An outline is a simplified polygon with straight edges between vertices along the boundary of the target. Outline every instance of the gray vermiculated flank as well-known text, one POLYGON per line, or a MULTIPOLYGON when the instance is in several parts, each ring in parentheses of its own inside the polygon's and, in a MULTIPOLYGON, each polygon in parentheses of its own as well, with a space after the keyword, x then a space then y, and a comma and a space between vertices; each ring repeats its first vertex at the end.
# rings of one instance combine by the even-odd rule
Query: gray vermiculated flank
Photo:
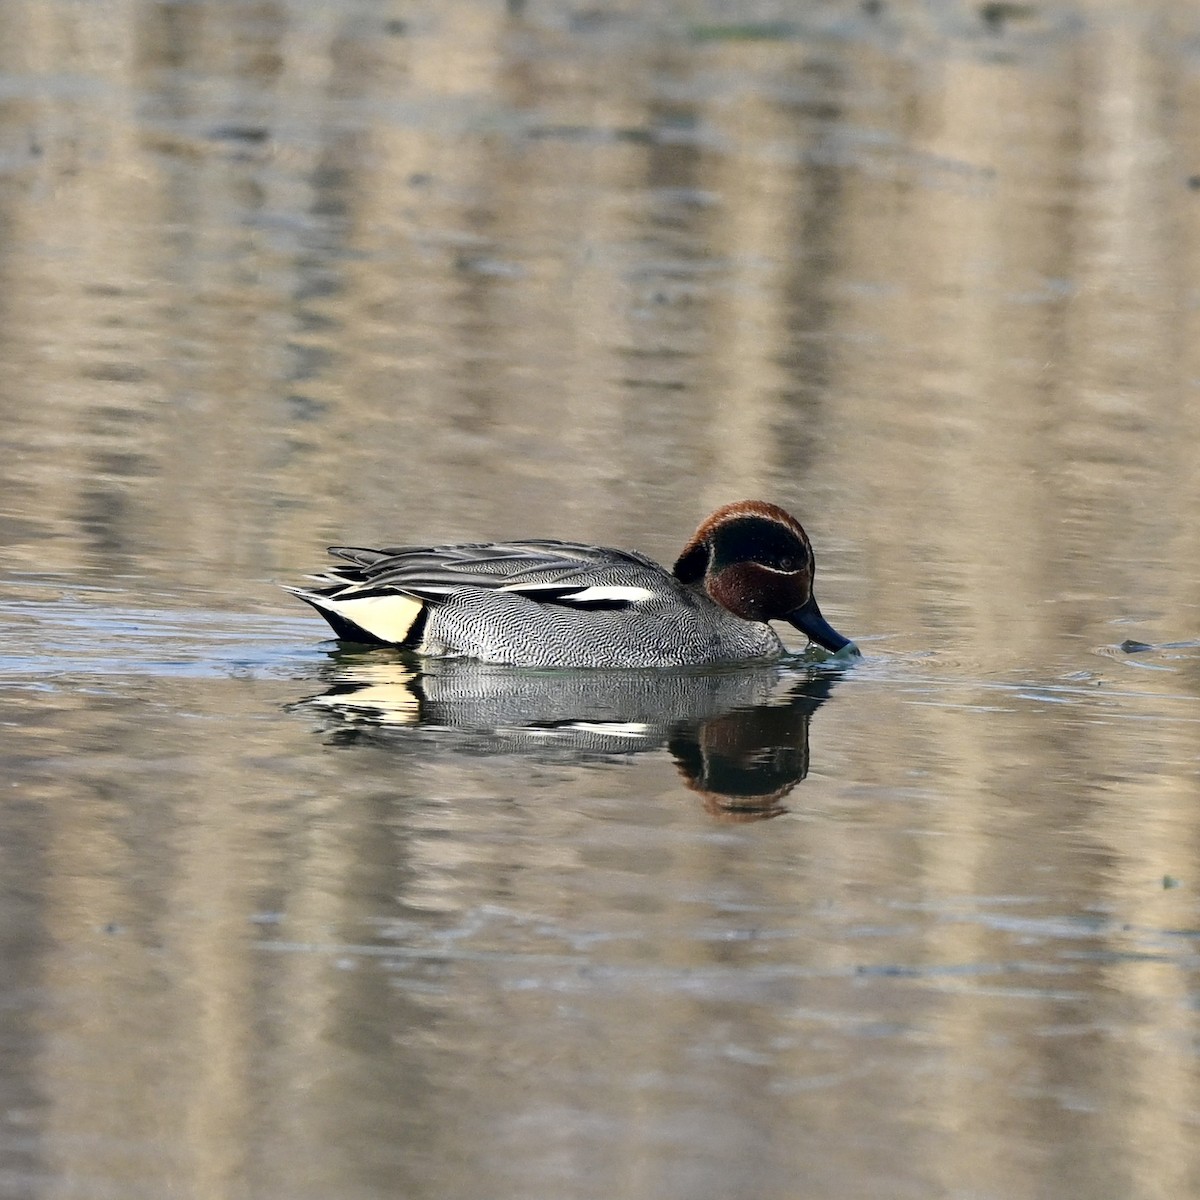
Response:
POLYGON ((420 649, 426 654, 463 654, 489 662, 553 666, 674 666, 778 655, 782 650, 780 640, 767 625, 742 621, 705 598, 689 594, 662 599, 657 596, 618 611, 589 611, 539 602, 518 594, 468 589, 451 596, 431 609, 420 649), (479 619, 482 608, 486 608, 486 620, 479 619))

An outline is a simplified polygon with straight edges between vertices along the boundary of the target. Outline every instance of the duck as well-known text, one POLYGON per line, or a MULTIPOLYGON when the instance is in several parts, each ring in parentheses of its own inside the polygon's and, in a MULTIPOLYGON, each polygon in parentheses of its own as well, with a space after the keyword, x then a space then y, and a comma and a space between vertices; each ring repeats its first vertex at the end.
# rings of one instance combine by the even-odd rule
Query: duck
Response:
POLYGON ((721 506, 701 523, 669 570, 639 552, 550 539, 380 548, 333 546, 328 551, 340 564, 308 577, 316 586, 285 588, 320 613, 340 640, 372 646, 390 646, 434 657, 470 658, 487 663, 521 667, 602 668, 697 667, 777 658, 788 652, 770 622, 785 621, 829 653, 844 658, 859 656, 859 648, 825 621, 813 592, 814 558, 811 543, 799 521, 781 507, 762 500, 745 500, 721 506))

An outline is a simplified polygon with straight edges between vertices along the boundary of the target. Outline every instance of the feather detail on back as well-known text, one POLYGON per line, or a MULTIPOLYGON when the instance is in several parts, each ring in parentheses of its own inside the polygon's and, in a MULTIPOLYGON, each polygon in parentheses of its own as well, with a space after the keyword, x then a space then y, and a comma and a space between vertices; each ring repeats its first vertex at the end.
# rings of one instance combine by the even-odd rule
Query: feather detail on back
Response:
POLYGON ((511 593, 538 602, 593 612, 624 610, 655 595, 652 584, 662 578, 662 568, 641 554, 550 540, 524 542, 373 549, 341 546, 330 547, 330 554, 352 565, 331 567, 328 571, 310 577, 318 587, 286 589, 321 612, 340 639, 415 648, 421 642, 428 614, 427 607, 469 589, 511 593))
POLYGON ((466 588, 501 589, 531 595, 538 589, 574 582, 585 587, 596 585, 638 586, 649 571, 653 580, 661 579, 663 572, 658 564, 638 553, 550 540, 533 540, 513 543, 465 544, 434 547, 399 547, 376 551, 346 547, 330 547, 330 554, 356 564, 353 568, 334 567, 328 575, 360 589, 387 587, 417 595, 436 595, 466 588))

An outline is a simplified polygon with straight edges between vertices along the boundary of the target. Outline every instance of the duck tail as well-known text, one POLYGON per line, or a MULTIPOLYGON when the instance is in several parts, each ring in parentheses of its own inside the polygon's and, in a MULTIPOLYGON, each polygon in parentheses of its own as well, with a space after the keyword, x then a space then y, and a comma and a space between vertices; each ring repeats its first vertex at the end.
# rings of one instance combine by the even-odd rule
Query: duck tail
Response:
POLYGON ((287 586, 283 589, 310 605, 327 621, 337 638, 346 641, 369 645, 386 645, 412 648, 420 643, 427 617, 427 602, 389 588, 364 589, 341 581, 328 588, 314 589, 287 586))

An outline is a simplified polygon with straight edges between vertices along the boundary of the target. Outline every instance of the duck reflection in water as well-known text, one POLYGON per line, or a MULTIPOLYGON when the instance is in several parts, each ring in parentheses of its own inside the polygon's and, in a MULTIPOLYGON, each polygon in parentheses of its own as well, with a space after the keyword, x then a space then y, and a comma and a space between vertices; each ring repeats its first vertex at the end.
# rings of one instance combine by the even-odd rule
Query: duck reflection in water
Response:
POLYGON ((667 747, 685 781, 714 816, 727 821, 756 821, 786 813, 782 800, 809 772, 809 720, 837 683, 841 671, 800 661, 765 663, 722 669, 661 671, 543 671, 494 666, 464 659, 420 660, 398 652, 394 657, 341 651, 331 655, 327 690, 302 702, 304 709, 319 711, 339 744, 369 743, 412 752, 429 749, 472 756, 516 756, 567 765, 614 761, 667 747))

